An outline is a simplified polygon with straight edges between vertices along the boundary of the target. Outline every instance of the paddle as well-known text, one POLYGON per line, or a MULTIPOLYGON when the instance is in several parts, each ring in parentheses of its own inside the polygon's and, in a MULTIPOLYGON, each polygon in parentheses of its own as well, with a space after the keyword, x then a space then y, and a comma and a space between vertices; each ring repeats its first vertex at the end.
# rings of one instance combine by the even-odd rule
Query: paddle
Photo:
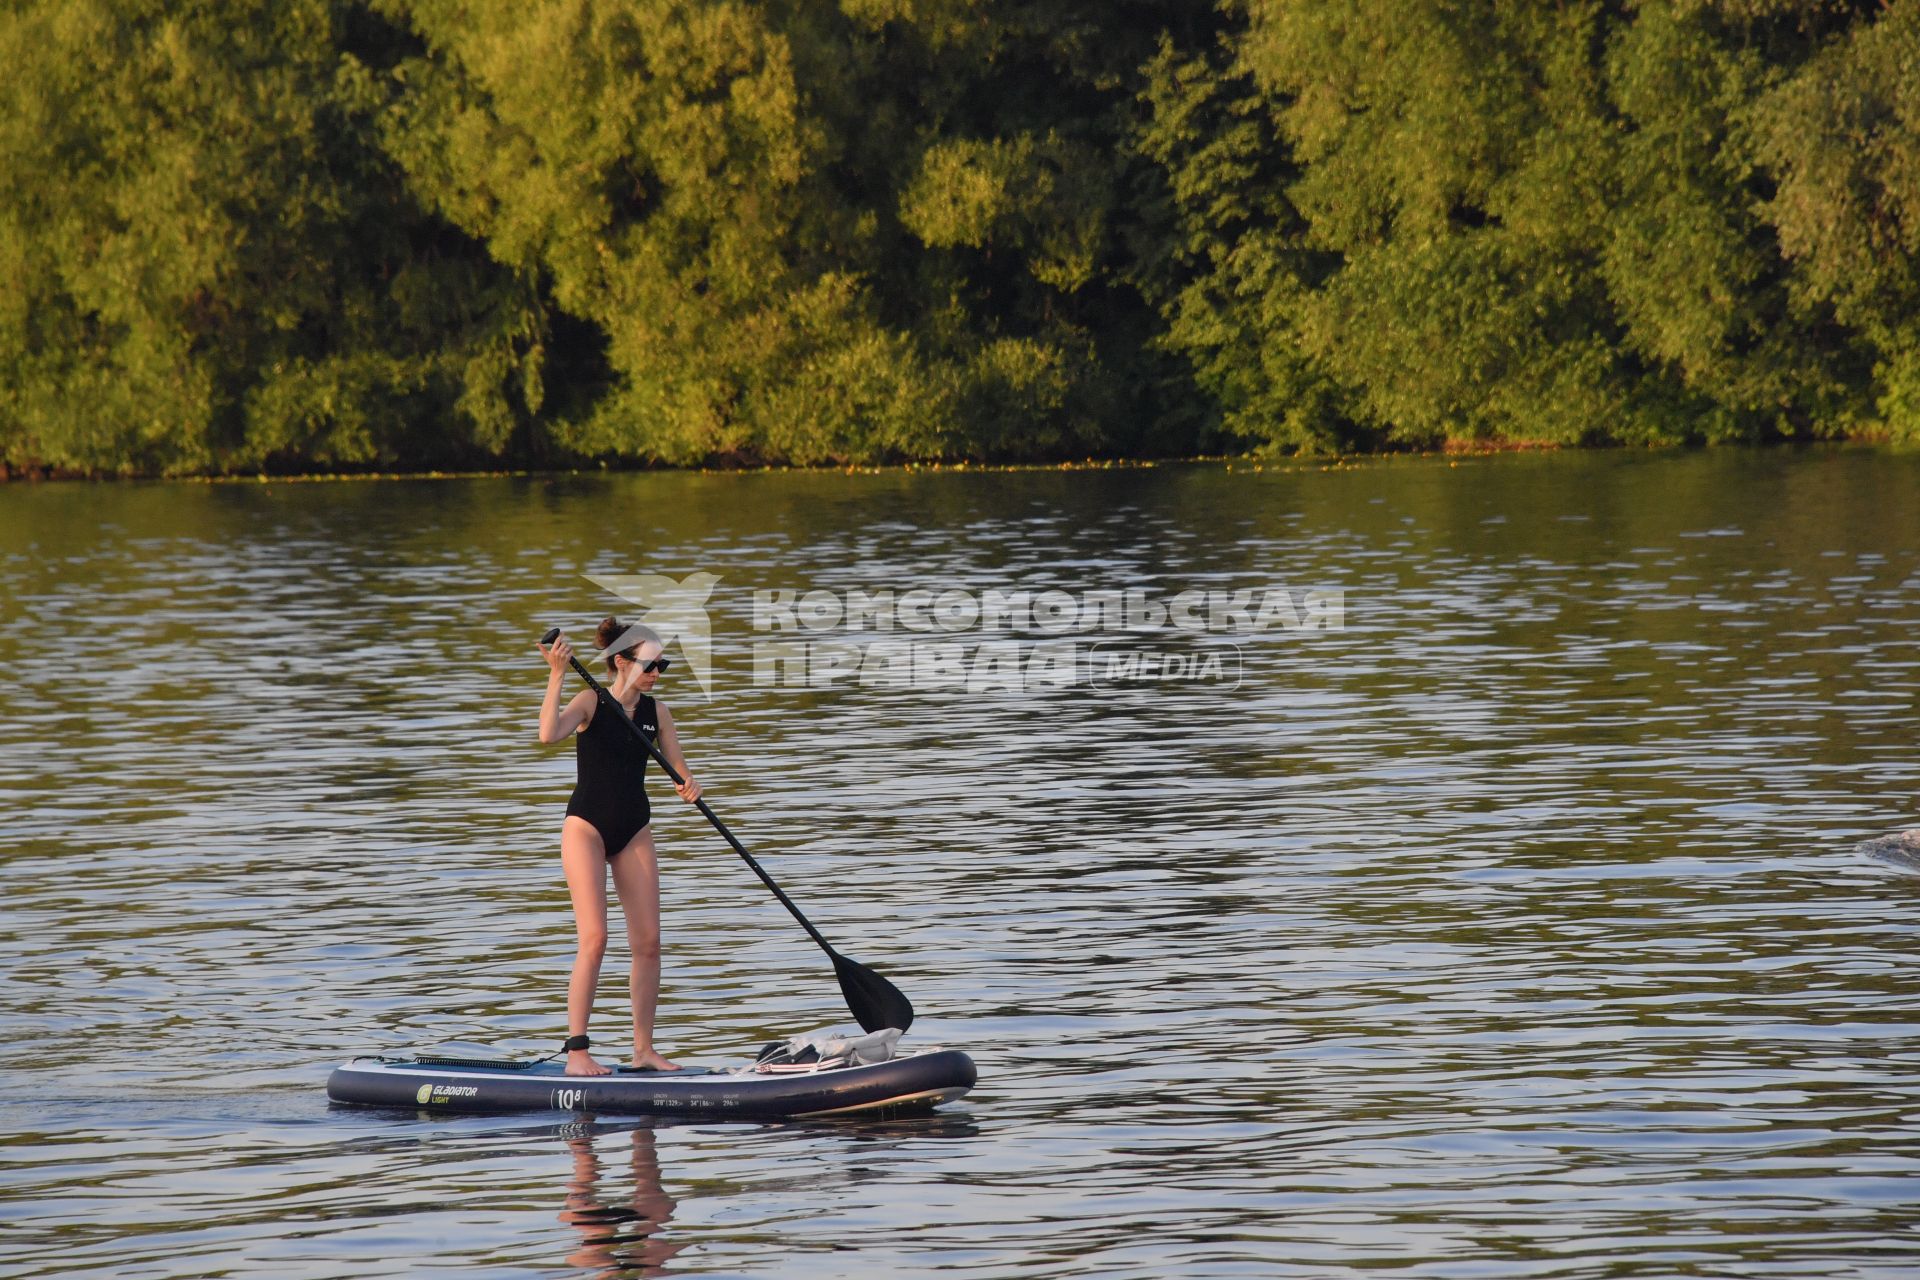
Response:
MULTIPOLYGON (((723 838, 831 959, 848 1007, 863 1030, 870 1033, 891 1027, 906 1032, 913 1020, 913 1008, 903 993, 876 972, 838 953, 795 905, 712 810, 703 798, 694 802, 723 838)), ((624 713, 619 717, 676 785, 684 781, 655 743, 624 713)), ((569 657, 570 666, 600 698, 606 693, 577 657, 569 657)), ((560 634, 560 627, 551 628, 540 642, 550 646, 560 634)))

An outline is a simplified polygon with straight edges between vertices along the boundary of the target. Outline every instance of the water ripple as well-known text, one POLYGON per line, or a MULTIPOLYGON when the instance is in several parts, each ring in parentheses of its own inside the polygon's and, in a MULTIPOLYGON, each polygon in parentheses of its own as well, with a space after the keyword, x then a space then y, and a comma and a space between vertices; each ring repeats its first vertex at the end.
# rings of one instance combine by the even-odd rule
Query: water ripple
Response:
MULTIPOLYGON (((789 1274, 801 1267, 1021 1277, 1301 1276, 1907 1276, 1920 1267, 1920 1003, 1915 1000, 1917 858, 1892 833, 1917 826, 1913 713, 1920 696, 1920 459, 1846 449, 1819 453, 1564 456, 1266 471, 578 477, 334 485, 0 487, 0 800, 0 972, 0 1275, 261 1276, 789 1274), (840 946, 897 978, 924 1013, 912 1040, 968 1047, 983 1068, 979 1090, 943 1115, 890 1123, 734 1125, 372 1115, 326 1106, 324 1072, 349 1053, 458 1042, 544 1054, 559 1033, 571 935, 555 853, 570 754, 534 744, 539 631, 610 609, 582 573, 713 571, 718 697, 677 688, 676 712, 709 798, 840 946), (1200 687, 966 695, 752 688, 752 592, 946 585, 1226 590, 1271 583, 1346 591, 1346 629, 1246 636, 1239 690, 1200 687)), ((700 821, 656 788, 668 953, 662 1043, 697 1061, 845 1017, 819 955, 700 821)), ((625 1003, 617 954, 600 991, 603 1035, 625 1003)))

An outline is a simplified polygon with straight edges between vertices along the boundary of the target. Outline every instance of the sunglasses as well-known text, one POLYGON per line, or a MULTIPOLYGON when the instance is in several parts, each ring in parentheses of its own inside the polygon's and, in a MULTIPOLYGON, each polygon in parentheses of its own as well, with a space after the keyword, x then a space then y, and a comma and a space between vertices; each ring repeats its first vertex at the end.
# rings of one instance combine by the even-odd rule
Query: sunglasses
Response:
POLYGON ((664 673, 670 668, 670 659, 663 657, 659 657, 645 664, 642 668, 643 674, 664 673))

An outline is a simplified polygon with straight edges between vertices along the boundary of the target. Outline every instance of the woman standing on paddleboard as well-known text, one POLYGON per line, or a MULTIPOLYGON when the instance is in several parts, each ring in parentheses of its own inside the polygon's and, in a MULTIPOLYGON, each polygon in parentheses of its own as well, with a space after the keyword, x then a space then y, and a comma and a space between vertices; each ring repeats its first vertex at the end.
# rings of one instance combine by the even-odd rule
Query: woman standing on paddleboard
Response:
POLYGON ((607 942, 607 881, 609 869, 624 916, 632 955, 631 986, 635 1068, 678 1070, 651 1043, 660 976, 659 880, 643 772, 650 756, 621 719, 632 720, 658 747, 684 780, 675 790, 688 803, 698 799, 702 791, 687 769, 668 708, 650 695, 668 665, 658 635, 643 625, 625 627, 610 617, 600 624, 596 638, 613 678, 606 690, 583 689, 561 708, 560 697, 572 649, 563 636, 539 646, 552 671, 540 713, 539 740, 546 745, 576 737, 577 781, 562 829, 562 862, 576 923, 579 944, 568 988, 567 1074, 598 1075, 611 1071, 591 1057, 586 1031, 607 942))

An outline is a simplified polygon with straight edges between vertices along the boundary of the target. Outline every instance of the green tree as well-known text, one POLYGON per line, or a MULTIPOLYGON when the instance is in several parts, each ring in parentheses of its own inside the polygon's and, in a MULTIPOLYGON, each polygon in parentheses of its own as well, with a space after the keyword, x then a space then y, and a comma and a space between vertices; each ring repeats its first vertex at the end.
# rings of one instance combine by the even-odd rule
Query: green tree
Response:
POLYGON ((1775 439, 1880 431, 1920 440, 1920 10, 1868 0, 1661 0, 1463 5, 1440 0, 526 0, 18 0, 0 21, 0 461, 129 473, 569 460, 813 462, 1430 446, 1452 440, 1564 443, 1775 439))
POLYGON ((501 447, 523 409, 540 403, 537 317, 520 282, 492 268, 473 246, 424 221, 371 131, 384 94, 373 71, 342 47, 352 36, 345 7, 312 0, 208 0, 187 4, 63 0, 16 5, 0 21, 0 58, 9 68, 0 117, 0 277, 0 421, 6 459, 94 470, 161 472, 426 460, 501 447))
POLYGON ((1177 198, 1184 283, 1146 282, 1167 320, 1166 343, 1185 352, 1234 427, 1285 448, 1472 440, 1656 442, 1844 432, 1857 422, 1868 375, 1857 339, 1794 284, 1763 203, 1772 179, 1743 140, 1743 111, 1858 16, 1823 4, 1663 3, 1458 6, 1444 2, 1328 4, 1321 0, 1250 0, 1223 50, 1161 56, 1142 149, 1167 168, 1177 198))
POLYGON ((505 4, 388 0, 382 11, 420 34, 425 50, 398 68, 406 87, 385 136, 419 192, 513 271, 545 280, 556 305, 601 332, 613 380, 589 417, 559 433, 579 453, 685 462, 714 457, 783 460, 1043 455, 1149 438, 1123 426, 1151 313, 1111 278, 1126 156, 1116 147, 1131 109, 1127 54, 1101 38, 1093 4, 851 0, 842 5, 631 0, 505 4))
POLYGON ((1920 5, 1891 4, 1877 20, 1859 23, 1827 45, 1797 73, 1759 97, 1744 114, 1754 158, 1779 184, 1764 209, 1796 271, 1789 285, 1801 313, 1830 335, 1837 326, 1859 336, 1873 365, 1871 378, 1849 379, 1848 392, 1873 394, 1883 426, 1898 439, 1920 443, 1920 5))
MULTIPOLYGON (((1279 451, 1331 452, 1355 443, 1351 398, 1308 357, 1299 328, 1307 297, 1339 264, 1339 256, 1309 246, 1306 222, 1286 194, 1299 172, 1277 134, 1272 105, 1237 61, 1235 44, 1223 31, 1196 53, 1165 39, 1144 69, 1143 112, 1131 144, 1165 174, 1141 202, 1145 227, 1127 277, 1164 317, 1156 345, 1186 359, 1192 381, 1214 407, 1223 441, 1243 447, 1249 441, 1279 451)), ((1201 438, 1210 443, 1221 437, 1206 430, 1201 438)))

